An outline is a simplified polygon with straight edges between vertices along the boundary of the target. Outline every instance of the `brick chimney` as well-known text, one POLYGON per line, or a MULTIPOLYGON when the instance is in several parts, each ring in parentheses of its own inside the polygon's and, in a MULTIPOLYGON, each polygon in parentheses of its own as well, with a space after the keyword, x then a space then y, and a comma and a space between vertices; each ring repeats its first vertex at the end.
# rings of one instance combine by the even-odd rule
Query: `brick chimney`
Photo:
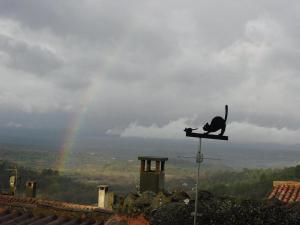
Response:
POLYGON ((140 192, 148 191, 152 191, 156 193, 157 193, 164 190, 165 178, 165 161, 169 160, 168 159, 168 158, 161 157, 147 156, 141 156, 137 158, 141 161, 140 174, 140 192), (151 162, 155 162, 155 166, 153 169, 151 166, 151 162))

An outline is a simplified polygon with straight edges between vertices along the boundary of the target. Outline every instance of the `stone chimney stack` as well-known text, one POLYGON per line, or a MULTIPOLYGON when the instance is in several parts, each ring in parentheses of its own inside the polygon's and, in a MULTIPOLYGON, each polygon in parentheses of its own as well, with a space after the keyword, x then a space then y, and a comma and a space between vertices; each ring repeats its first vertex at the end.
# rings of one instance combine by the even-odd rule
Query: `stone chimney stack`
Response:
POLYGON ((98 188, 98 207, 102 208, 106 208, 107 202, 108 186, 106 185, 99 185, 98 188))
POLYGON ((156 193, 157 193, 164 190, 165 178, 165 161, 169 160, 166 158, 150 156, 141 156, 137 158, 141 161, 140 174, 140 192, 148 191, 152 191, 156 193), (151 166, 151 162, 155 162, 155 166, 151 166))
POLYGON ((9 177, 9 194, 13 196, 15 195, 16 191, 16 180, 17 182, 16 177, 17 176, 13 175, 9 177))

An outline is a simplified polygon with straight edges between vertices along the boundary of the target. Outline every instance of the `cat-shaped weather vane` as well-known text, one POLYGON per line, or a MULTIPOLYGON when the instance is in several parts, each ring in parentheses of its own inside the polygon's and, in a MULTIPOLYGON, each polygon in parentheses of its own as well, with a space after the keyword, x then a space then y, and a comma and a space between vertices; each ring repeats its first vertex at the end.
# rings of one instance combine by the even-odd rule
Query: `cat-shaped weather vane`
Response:
POLYGON ((198 203, 197 205, 198 199, 199 183, 200 165, 203 161, 204 158, 202 152, 201 154, 202 138, 213 139, 224 140, 228 140, 228 136, 224 136, 224 135, 226 128, 226 123, 228 115, 228 107, 229 106, 225 105, 225 114, 224 118, 220 116, 218 116, 214 117, 210 123, 211 124, 207 123, 203 126, 203 131, 204 129, 205 133, 196 133, 192 131, 199 129, 197 128, 185 128, 184 130, 186 134, 186 136, 199 138, 199 148, 196 157, 196 162, 198 165, 197 183, 196 188, 195 206, 194 215, 194 223, 192 224, 196 225, 197 223, 198 211, 198 203), (219 131, 220 129, 220 133, 218 135, 210 134, 219 131))
POLYGON ((226 123, 228 115, 228 105, 225 105, 225 117, 217 116, 213 118, 210 124, 208 123, 206 123, 203 127, 203 131, 204 129, 205 133, 194 133, 193 131, 199 129, 197 128, 185 128, 184 131, 186 132, 186 136, 192 137, 196 137, 213 139, 228 140, 228 136, 224 136, 224 135, 226 128, 226 123), (217 135, 213 135, 209 133, 213 133, 218 131, 220 130, 221 132, 217 135))

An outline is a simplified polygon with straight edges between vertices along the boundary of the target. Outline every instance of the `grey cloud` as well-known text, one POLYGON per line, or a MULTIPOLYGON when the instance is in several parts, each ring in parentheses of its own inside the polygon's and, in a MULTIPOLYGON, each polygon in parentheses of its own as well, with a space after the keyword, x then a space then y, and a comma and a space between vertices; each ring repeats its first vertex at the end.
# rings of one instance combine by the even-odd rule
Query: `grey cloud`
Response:
POLYGON ((2 0, 0 4, 0 17, 19 23, 23 34, 33 33, 32 37, 43 32, 46 37, 42 42, 51 46, 60 53, 56 54, 34 43, 30 45, 22 38, 14 39, 1 35, 0 40, 1 62, 0 67, 7 73, 12 73, 15 77, 22 76, 16 70, 23 70, 30 75, 33 82, 44 86, 38 99, 32 98, 35 94, 27 89, 35 85, 18 85, 19 90, 15 90, 7 75, 0 75, 2 80, 7 81, 6 92, 18 97, 24 95, 26 105, 32 106, 33 113, 40 106, 44 112, 53 108, 59 111, 65 116, 64 106, 83 114, 85 129, 106 131, 110 129, 120 132, 136 121, 140 127, 149 127, 153 124, 163 127, 182 118, 194 118, 195 124, 200 124, 217 114, 223 115, 225 103, 230 105, 230 120, 239 123, 239 129, 248 122, 258 127, 285 128, 298 130, 300 126, 299 115, 300 104, 298 100, 300 83, 298 75, 299 65, 299 32, 294 29, 298 26, 293 19, 298 17, 299 3, 287 3, 275 0, 267 0, 251 2, 241 1, 173 1, 74 1, 2 0), (86 112, 81 112, 82 108, 87 108, 86 112))
POLYGON ((55 53, 48 49, 41 46, 35 45, 30 45, 25 42, 20 41, 16 40, 11 37, 0 35, 0 51, 4 52, 8 55, 9 59, 7 63, 9 67, 29 72, 40 75, 44 75, 58 68, 62 65, 62 61, 55 53))
POLYGON ((70 0, 62 1, 55 1, 49 0, 43 1, 31 0, 21 1, 13 0, 11 1, 5 0, 0 3, 1 14, 21 21, 34 29, 42 29, 47 27, 60 36, 68 35, 82 37, 85 39, 94 40, 99 40, 99 36, 102 41, 109 42, 118 40, 126 30, 126 26, 130 21, 131 15, 130 13, 134 5, 130 4, 126 1, 119 2, 103 1, 95 1, 83 2, 78 0, 74 1, 70 0), (131 7, 126 6, 131 5, 131 7))

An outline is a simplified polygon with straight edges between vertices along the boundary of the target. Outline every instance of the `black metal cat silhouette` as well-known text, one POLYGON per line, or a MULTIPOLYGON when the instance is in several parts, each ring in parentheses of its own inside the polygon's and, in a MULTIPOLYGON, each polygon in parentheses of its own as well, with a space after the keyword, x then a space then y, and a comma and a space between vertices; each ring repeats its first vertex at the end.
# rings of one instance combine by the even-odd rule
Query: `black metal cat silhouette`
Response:
POLYGON ((207 132, 204 134, 207 134, 221 130, 221 133, 218 135, 223 135, 226 129, 226 124, 228 113, 228 105, 225 105, 225 116, 223 119, 221 116, 217 116, 213 118, 210 124, 206 123, 203 127, 203 130, 207 132))
POLYGON ((220 116, 218 116, 214 117, 210 123, 211 124, 207 123, 203 126, 203 131, 204 129, 205 133, 196 133, 192 131, 199 129, 197 128, 185 128, 184 131, 186 132, 186 136, 191 137, 206 138, 211 139, 228 140, 228 136, 224 136, 224 135, 226 128, 226 123, 228 115, 228 105, 225 105, 225 114, 224 118, 220 116), (220 130, 222 131, 217 135, 211 134, 209 133, 213 133, 219 131, 220 130))
MULTIPOLYGON (((228 136, 224 136, 224 135, 226 128, 226 123, 228 115, 228 105, 225 105, 225 115, 223 119, 221 116, 217 116, 212 119, 211 123, 206 123, 203 127, 203 131, 204 129, 205 133, 196 133, 192 131, 199 129, 197 128, 185 128, 184 130, 186 134, 187 137, 190 137, 199 138, 199 149, 195 158, 198 165, 197 183, 196 188, 196 195, 195 200, 197 204, 198 200, 199 183, 200 165, 203 161, 203 154, 201 153, 202 143, 202 138, 207 139, 225 140, 228 141, 228 136), (211 133, 219 131, 220 129, 221 131, 218 135, 210 134, 211 133)), ((194 217, 194 225, 198 224, 197 223, 198 211, 198 206, 199 205, 195 204, 194 217)))

